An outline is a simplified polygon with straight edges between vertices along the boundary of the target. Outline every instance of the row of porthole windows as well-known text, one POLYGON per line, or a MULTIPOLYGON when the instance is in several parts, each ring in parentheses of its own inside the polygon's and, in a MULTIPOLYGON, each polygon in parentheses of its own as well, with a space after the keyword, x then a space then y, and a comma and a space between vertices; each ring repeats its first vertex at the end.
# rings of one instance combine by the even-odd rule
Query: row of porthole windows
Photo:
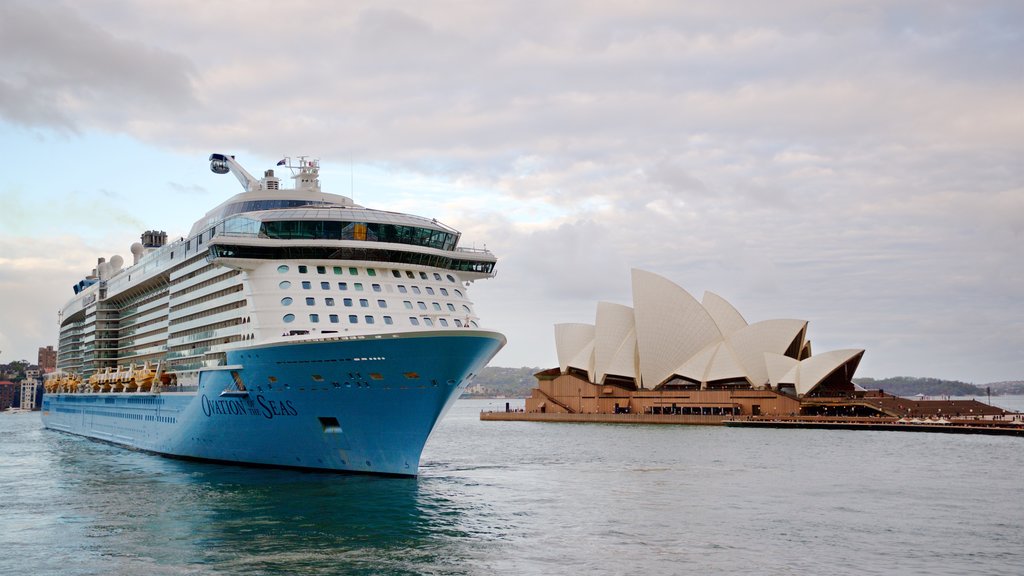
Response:
MULTIPOLYGON (((352 298, 342 298, 342 304, 346 307, 354 307, 356 300, 352 298)), ((369 300, 361 297, 358 301, 359 307, 365 308, 370 307, 369 300)), ((324 299, 324 304, 330 307, 336 305, 336 298, 328 297, 324 299)), ((291 305, 294 301, 292 297, 285 297, 281 299, 281 304, 285 306, 291 305)), ((316 298, 310 297, 306 297, 305 302, 307 306, 316 306, 316 298)), ((379 308, 387 308, 387 301, 379 298, 376 302, 379 308)))
MULTIPOLYGON (((279 283, 279 289, 290 289, 292 284, 289 280, 284 280, 279 283)), ((338 290, 345 291, 349 291, 349 284, 346 282, 337 282, 338 290)), ((364 291, 364 285, 360 281, 352 284, 353 291, 364 291)), ((302 289, 307 290, 313 289, 311 281, 301 281, 301 285, 302 289)), ((331 290, 330 282, 320 282, 320 288, 323 290, 331 290)), ((373 292, 381 292, 382 288, 380 284, 375 283, 370 286, 373 292)))
MULTIPOLYGON (((428 308, 426 302, 417 300, 416 305, 420 310, 427 310, 428 308)), ((431 302, 432 306, 435 311, 442 311, 441 303, 435 302, 431 302)), ((403 304, 406 309, 413 309, 414 307, 412 301, 403 301, 403 304)), ((451 312, 457 312, 453 303, 446 303, 447 309, 451 312)), ((471 309, 466 305, 462 305, 463 310, 467 313, 472 313, 471 309)))
MULTIPOLYGON (((415 279, 416 275, 413 271, 405 270, 406 277, 410 279, 415 279)), ((434 280, 438 281, 442 281, 442 276, 438 273, 434 271, 433 276, 434 280)), ((400 270, 392 270, 393 277, 398 278, 402 277, 400 270)), ((427 273, 420 271, 419 274, 420 279, 425 280, 429 279, 427 273)), ((455 279, 451 274, 447 274, 446 277, 449 282, 456 283, 455 279)))
MULTIPOLYGON (((405 285, 397 285, 397 288, 400 293, 408 293, 409 289, 411 289, 413 294, 421 294, 421 290, 419 286, 413 285, 407 288, 405 285)), ((434 289, 427 285, 424 289, 428 295, 435 295, 434 289)), ((447 289, 443 287, 439 287, 438 289, 443 296, 449 296, 449 293, 447 289)), ((463 293, 458 289, 453 289, 456 294, 460 297, 464 297, 463 293)))
MULTIPOLYGON (((318 265, 314 267, 317 274, 327 274, 327 266, 318 265)), ((335 275, 344 275, 344 267, 338 266, 333 266, 332 270, 335 275)), ((300 274, 305 274, 309 273, 309 266, 305 265, 298 265, 297 269, 300 274)), ((291 268, 287 265, 283 264, 278 266, 278 272, 283 274, 289 272, 291 268)), ((352 276, 359 276, 359 269, 355 267, 348 267, 348 274, 352 276)), ((372 277, 377 275, 376 270, 372 268, 366 268, 366 275, 372 277)))
MULTIPOLYGON (((337 282, 338 291, 349 291, 349 284, 346 282, 337 282)), ((279 289, 290 289, 292 285, 291 281, 284 280, 279 283, 279 289)), ((360 282, 356 282, 352 284, 353 291, 364 291, 364 285, 360 282)), ((301 281, 301 285, 302 289, 307 290, 313 289, 311 281, 301 281)), ((380 284, 374 283, 370 285, 373 292, 382 292, 382 288, 380 284)), ((319 286, 323 290, 331 290, 330 282, 322 281, 319 286)), ((403 285, 397 285, 399 293, 408 293, 410 288, 403 285)), ((411 288, 413 294, 421 294, 422 292, 419 286, 412 285, 411 288)), ((435 290, 428 286, 424 288, 428 295, 435 295, 435 290)), ((438 289, 443 296, 449 296, 448 290, 442 287, 438 289)), ((460 298, 464 297, 463 293, 458 289, 453 290, 460 298)))
MULTIPOLYGON (((427 317, 418 318, 413 316, 409 318, 410 324, 415 326, 424 325, 430 327, 434 327, 434 319, 427 317)), ((469 321, 465 324, 459 319, 453 319, 455 327, 479 327, 475 321, 469 321)), ((327 314, 327 321, 331 323, 341 323, 341 316, 337 314, 327 314)), ((317 313, 313 313, 308 315, 310 323, 320 323, 321 319, 321 315, 317 313)), ((359 316, 355 314, 347 315, 348 324, 359 324, 359 316)), ((373 315, 364 315, 363 322, 370 325, 375 324, 376 320, 373 315)), ((290 323, 295 321, 296 315, 288 313, 282 318, 285 323, 290 323)), ((384 324, 391 325, 395 322, 391 316, 386 315, 382 317, 384 324)), ((450 325, 447 319, 440 318, 436 320, 441 327, 449 327, 450 325)))
MULTIPOLYGON (((327 274, 327 266, 319 265, 313 267, 317 274, 327 274)), ((336 275, 343 275, 345 271, 344 267, 338 266, 332 266, 332 272, 336 275)), ((283 274, 290 271, 290 265, 282 264, 278 266, 278 272, 283 274)), ((298 265, 297 267, 299 274, 305 274, 309 273, 309 266, 305 265, 298 265)), ((352 276, 359 276, 359 269, 355 267, 348 267, 348 274, 352 276)), ((372 277, 377 275, 376 269, 372 268, 365 268, 366 275, 372 277)), ((416 273, 410 270, 405 270, 405 277, 412 279, 416 279, 416 273)), ((393 269, 391 271, 394 278, 402 278, 402 271, 393 269)), ((429 278, 426 272, 419 271, 419 279, 428 280, 429 278)), ((446 274, 445 278, 452 283, 457 283, 456 279, 450 274, 446 274)), ((440 273, 432 273, 434 280, 439 281, 443 281, 440 273)))
MULTIPOLYGON (((313 313, 308 315, 310 323, 319 323, 321 320, 321 315, 317 313, 313 313)), ((336 314, 327 314, 327 320, 331 323, 340 323, 340 315, 336 314)), ((357 314, 348 315, 348 324, 359 324, 359 318, 357 314)), ((373 324, 377 321, 373 315, 365 315, 363 318, 365 324, 373 324)), ((290 313, 283 316, 284 323, 291 323, 296 319, 295 315, 290 313)), ((394 323, 392 316, 386 315, 382 317, 384 324, 389 325, 394 323)))

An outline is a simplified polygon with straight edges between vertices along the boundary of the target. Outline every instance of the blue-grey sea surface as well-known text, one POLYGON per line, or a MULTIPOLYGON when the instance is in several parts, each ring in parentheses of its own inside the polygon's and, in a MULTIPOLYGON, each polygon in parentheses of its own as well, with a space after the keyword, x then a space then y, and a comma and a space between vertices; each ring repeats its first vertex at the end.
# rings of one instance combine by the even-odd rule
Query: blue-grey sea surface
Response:
MULTIPOLYGON (((504 409, 504 400, 460 400, 427 444, 418 479, 402 479, 258 469, 172 460, 44 430, 37 413, 0 415, 0 574, 60 575, 303 574, 831 574, 1024 575, 1024 438, 891 432, 738 429, 718 427, 480 422, 481 409, 504 409)), ((1024 397, 993 397, 995 405, 1024 410, 1024 397)))

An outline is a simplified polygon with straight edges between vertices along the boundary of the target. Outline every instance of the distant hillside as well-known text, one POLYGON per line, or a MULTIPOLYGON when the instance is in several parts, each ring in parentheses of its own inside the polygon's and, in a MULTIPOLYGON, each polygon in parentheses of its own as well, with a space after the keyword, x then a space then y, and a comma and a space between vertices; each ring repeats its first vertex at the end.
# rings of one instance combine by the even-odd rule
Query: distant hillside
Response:
MULTIPOLYGON (((928 396, 983 396, 987 394, 986 387, 953 380, 945 380, 934 378, 922 378, 901 376, 882 379, 864 378, 855 378, 853 382, 867 389, 881 389, 888 393, 903 396, 910 396, 921 394, 928 396)), ((991 393, 998 394, 997 390, 994 386, 991 393)))
POLYGON ((494 397, 523 398, 528 397, 532 388, 536 387, 536 381, 533 375, 543 369, 535 367, 507 368, 503 367, 486 367, 478 373, 469 390, 462 397, 494 397))

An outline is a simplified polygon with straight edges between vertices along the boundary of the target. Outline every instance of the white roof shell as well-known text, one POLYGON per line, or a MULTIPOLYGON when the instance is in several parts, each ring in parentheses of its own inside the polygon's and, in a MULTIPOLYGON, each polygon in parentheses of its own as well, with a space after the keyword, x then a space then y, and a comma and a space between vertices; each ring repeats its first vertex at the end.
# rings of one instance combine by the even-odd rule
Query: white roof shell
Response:
POLYGON ((637 364, 635 323, 634 311, 631 307, 607 302, 598 302, 595 326, 594 368, 595 382, 602 383, 606 375, 620 376, 639 379, 639 370, 637 364))
POLYGON ((564 374, 570 367, 586 371, 593 382, 593 361, 595 326, 589 324, 573 323, 555 325, 556 350, 559 362, 560 369, 564 374))
POLYGON ((671 377, 675 369, 707 346, 723 339, 716 323, 702 305, 681 287, 662 277, 649 272, 632 269, 632 280, 638 349, 641 375, 643 386, 649 388, 656 387, 671 377))
POLYGON ((679 286, 656 274, 634 268, 632 275, 634 307, 606 302, 598 302, 595 324, 555 324, 556 347, 561 372, 573 368, 586 371, 591 382, 600 383, 609 375, 634 378, 640 387, 654 388, 678 376, 706 387, 709 382, 747 380, 752 386, 791 384, 801 394, 807 394, 837 370, 844 367, 851 377, 864 350, 839 350, 800 360, 785 354, 810 354, 810 342, 806 339, 807 321, 792 319, 775 319, 749 324, 731 304, 715 293, 705 292, 702 304, 679 286))

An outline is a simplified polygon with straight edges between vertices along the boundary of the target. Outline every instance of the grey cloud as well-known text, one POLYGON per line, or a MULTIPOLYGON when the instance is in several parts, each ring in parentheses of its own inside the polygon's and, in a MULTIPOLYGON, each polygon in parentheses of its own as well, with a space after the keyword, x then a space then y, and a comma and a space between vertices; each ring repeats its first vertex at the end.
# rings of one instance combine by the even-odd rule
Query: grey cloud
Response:
POLYGON ((121 127, 127 122, 143 121, 147 114, 180 113, 193 104, 192 81, 193 70, 186 59, 151 46, 121 39, 104 29, 82 18, 72 5, 48 2, 32 3, 13 1, 0 4, 0 63, 5 71, 5 77, 0 83, 0 115, 13 123, 75 130, 85 124, 110 124, 121 127))
MULTIPOLYGON (((84 16, 61 4, 0 6, 0 47, 21 50, 0 57, 13 72, 0 81, 0 114, 19 123, 56 126, 102 125, 165 147, 190 148, 204 141, 273 158, 285 151, 318 154, 325 162, 354 160, 459 181, 553 207, 562 225, 540 230, 513 225, 500 214, 476 214, 472 239, 487 241, 500 257, 499 280, 476 292, 485 313, 488 306, 524 340, 530 329, 546 333, 551 323, 593 313, 593 299, 628 299, 628 269, 634 265, 665 274, 697 294, 705 288, 721 293, 752 318, 807 317, 832 348, 867 346, 866 375, 894 375, 909 346, 951 351, 970 325, 969 352, 981 358, 998 333, 1005 349, 1024 349, 1024 331, 1003 328, 1024 324, 1022 255, 1024 158, 1024 81, 1018 55, 1023 52, 1024 7, 1015 1, 933 6, 916 2, 823 3, 808 0, 769 3, 724 2, 689 4, 656 1, 624 6, 566 3, 357 2, 340 5, 255 3, 242 12, 229 5, 196 2, 192 11, 175 2, 97 3, 84 16), (21 48, 5 32, 12 28, 37 31, 21 48), (907 318, 938 313, 933 324, 907 318), (296 26, 293 14, 311 14, 296 26), (984 327, 995 315, 999 328, 984 327)), ((949 360, 940 375, 970 379, 968 363, 949 360)), ((513 341, 505 354, 534 365, 527 352, 513 341)), ((1000 378, 1020 364, 1003 361, 1000 378)))

